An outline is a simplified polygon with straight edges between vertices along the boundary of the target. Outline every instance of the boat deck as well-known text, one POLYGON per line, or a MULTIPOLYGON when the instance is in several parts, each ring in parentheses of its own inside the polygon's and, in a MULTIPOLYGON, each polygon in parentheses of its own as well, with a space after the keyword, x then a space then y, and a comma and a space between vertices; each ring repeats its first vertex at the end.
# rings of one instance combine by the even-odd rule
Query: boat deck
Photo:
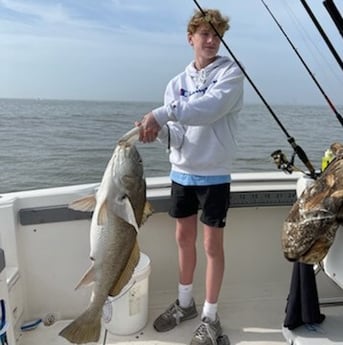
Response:
MULTIPOLYGON (((283 312, 284 306, 280 301, 272 300, 249 301, 240 301, 236 303, 221 303, 219 312, 224 333, 228 335, 232 345, 236 344, 245 345, 277 345, 286 344, 282 331, 283 312)), ((126 336, 118 336, 107 333, 106 340, 103 332, 97 344, 118 345, 136 344, 137 345, 170 345, 189 344, 193 330, 196 328, 199 322, 199 317, 195 319, 187 321, 181 324, 177 328, 165 333, 159 333, 154 330, 152 324, 154 319, 162 312, 164 308, 150 308, 148 322, 145 328, 134 334, 126 336)), ((70 322, 68 321, 59 321, 51 326, 44 326, 42 323, 36 330, 25 332, 23 335, 22 343, 26 345, 48 344, 53 345, 66 345, 71 343, 58 335, 59 331, 70 322)), ((198 311, 202 307, 198 305, 198 311)))
MULTIPOLYGON (((343 322, 343 307, 331 306, 321 308, 322 313, 326 314, 326 319, 321 325, 303 326, 291 331, 282 328, 283 315, 282 311, 284 307, 280 301, 272 300, 260 300, 231 303, 221 303, 220 308, 220 313, 224 334, 228 334, 231 345, 284 345, 288 344, 297 345, 343 345, 343 334, 341 330, 343 322)), ((172 345, 189 344, 192 332, 198 326, 199 318, 187 321, 181 324, 177 328, 165 333, 158 333, 153 328, 152 323, 156 316, 163 311, 163 308, 154 308, 149 310, 149 318, 146 327, 136 333, 125 336, 112 335, 108 331, 105 337, 104 328, 97 344, 108 345, 126 345, 130 344, 141 345, 172 345)), ((23 333, 21 343, 27 345, 47 344, 52 345, 66 345, 71 343, 58 335, 59 331, 71 321, 66 320, 57 322, 51 326, 40 325, 34 330, 23 333)))

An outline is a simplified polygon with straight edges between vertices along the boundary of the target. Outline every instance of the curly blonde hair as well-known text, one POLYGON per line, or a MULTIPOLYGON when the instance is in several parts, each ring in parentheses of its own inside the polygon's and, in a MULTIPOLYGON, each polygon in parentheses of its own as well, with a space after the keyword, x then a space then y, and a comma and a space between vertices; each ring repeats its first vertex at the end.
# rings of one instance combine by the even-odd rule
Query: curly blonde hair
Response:
POLYGON ((194 34, 199 26, 205 24, 211 27, 209 23, 210 21, 222 37, 229 28, 229 18, 221 14, 219 10, 215 9, 204 9, 204 14, 199 10, 195 10, 194 14, 188 22, 187 31, 190 34, 194 34))

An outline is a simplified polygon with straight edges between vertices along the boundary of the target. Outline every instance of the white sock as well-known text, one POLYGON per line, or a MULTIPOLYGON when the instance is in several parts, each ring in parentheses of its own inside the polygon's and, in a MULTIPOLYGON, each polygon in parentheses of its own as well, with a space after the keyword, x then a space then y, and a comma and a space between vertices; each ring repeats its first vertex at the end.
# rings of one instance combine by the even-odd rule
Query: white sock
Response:
POLYGON ((207 317, 211 319, 213 321, 217 320, 216 319, 217 312, 218 308, 218 304, 216 303, 210 303, 205 300, 203 307, 202 314, 202 318, 207 317))
POLYGON ((182 285, 184 284, 179 283, 178 290, 178 298, 180 306, 184 308, 189 307, 191 303, 192 299, 192 284, 182 285))

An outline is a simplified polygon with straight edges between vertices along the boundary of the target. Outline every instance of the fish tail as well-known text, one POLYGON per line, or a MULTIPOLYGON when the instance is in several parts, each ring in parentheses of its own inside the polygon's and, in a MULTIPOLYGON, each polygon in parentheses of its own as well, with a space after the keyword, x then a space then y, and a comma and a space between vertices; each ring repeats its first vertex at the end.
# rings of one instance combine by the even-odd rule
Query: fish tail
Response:
POLYGON ((100 339, 101 325, 101 315, 95 316, 93 311, 89 308, 82 314, 78 318, 73 321, 60 332, 59 335, 65 338, 70 342, 76 344, 83 344, 91 342, 96 342, 100 339))

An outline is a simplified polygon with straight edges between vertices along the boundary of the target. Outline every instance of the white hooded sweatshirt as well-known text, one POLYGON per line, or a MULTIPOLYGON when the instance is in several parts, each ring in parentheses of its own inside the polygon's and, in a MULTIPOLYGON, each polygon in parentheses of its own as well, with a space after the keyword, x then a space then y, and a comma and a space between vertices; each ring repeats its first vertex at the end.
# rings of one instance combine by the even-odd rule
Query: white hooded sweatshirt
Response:
POLYGON ((230 175, 233 161, 236 150, 236 141, 234 137, 237 130, 237 118, 243 104, 243 84, 244 76, 239 66, 229 58, 218 56, 215 61, 199 71, 194 67, 194 61, 186 67, 185 71, 173 78, 167 85, 164 98, 164 106, 154 109, 153 113, 156 120, 162 128, 158 139, 166 144, 168 140, 168 132, 167 123, 170 130, 170 160, 173 171, 194 175, 207 176, 230 175))

